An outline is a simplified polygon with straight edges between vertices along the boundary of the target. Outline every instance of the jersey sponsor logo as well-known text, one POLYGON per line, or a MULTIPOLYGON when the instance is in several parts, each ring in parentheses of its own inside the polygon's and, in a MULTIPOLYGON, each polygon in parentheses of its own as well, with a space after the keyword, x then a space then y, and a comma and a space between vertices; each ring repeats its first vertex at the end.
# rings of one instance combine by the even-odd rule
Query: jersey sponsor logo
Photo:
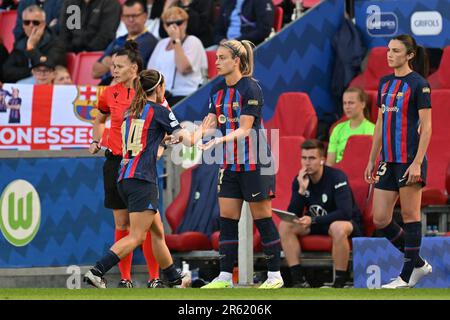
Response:
POLYGON ((309 207, 309 211, 311 214, 311 216, 323 216, 327 215, 327 212, 322 206, 318 205, 312 205, 309 207))
POLYGON ((177 120, 173 120, 175 121, 170 122, 170 126, 173 128, 177 126, 178 124, 179 126, 179 122, 177 120))
POLYGON ((335 189, 341 188, 342 187, 348 184, 347 183, 346 181, 339 183, 334 186, 335 189))
POLYGON ((220 116, 219 114, 218 121, 220 124, 224 124, 226 122, 227 118, 226 119, 225 115, 221 114, 220 116))
POLYGON ((252 99, 248 101, 248 105, 251 106, 257 106, 259 105, 258 100, 257 100, 252 99))
POLYGON ((422 93, 430 93, 431 91, 429 87, 423 87, 422 89, 422 93))
POLYGON ((381 109, 382 113, 389 112, 398 112, 399 110, 400 109, 396 106, 392 107, 386 107, 385 103, 384 105, 383 103, 381 109))

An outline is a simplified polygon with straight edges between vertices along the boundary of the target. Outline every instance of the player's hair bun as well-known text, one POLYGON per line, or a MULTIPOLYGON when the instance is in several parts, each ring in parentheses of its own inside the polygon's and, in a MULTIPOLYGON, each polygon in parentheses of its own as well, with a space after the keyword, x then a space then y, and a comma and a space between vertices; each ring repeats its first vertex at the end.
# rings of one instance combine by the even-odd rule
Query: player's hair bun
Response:
POLYGON ((136 52, 138 52, 138 43, 136 41, 132 40, 128 40, 128 42, 127 40, 124 46, 124 49, 136 52))

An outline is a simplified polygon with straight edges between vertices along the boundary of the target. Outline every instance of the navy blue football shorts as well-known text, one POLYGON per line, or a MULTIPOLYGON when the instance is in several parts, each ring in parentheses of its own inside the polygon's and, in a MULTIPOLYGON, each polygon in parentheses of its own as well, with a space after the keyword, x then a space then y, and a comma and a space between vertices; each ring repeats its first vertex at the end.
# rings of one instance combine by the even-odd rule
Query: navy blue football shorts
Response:
MULTIPOLYGON (((401 187, 405 187, 408 177, 402 177, 410 165, 412 163, 400 163, 380 162, 376 175, 377 175, 378 180, 375 184, 375 188, 383 190, 392 191, 396 191, 398 192, 401 187)), ((418 182, 423 188, 426 184, 427 170, 427 162, 425 158, 421 166, 421 177, 418 182)))
POLYGON ((152 210, 156 213, 158 209, 159 198, 159 194, 158 187, 156 184, 143 180, 132 178, 128 179, 124 179, 118 182, 118 190, 121 197, 127 208, 130 213, 135 212, 143 212, 148 210, 152 210))
POLYGON ((275 197, 275 175, 261 175, 259 170, 254 171, 236 172, 234 171, 221 169, 219 170, 218 189, 218 196, 224 198, 242 199, 248 202, 256 202, 275 197))

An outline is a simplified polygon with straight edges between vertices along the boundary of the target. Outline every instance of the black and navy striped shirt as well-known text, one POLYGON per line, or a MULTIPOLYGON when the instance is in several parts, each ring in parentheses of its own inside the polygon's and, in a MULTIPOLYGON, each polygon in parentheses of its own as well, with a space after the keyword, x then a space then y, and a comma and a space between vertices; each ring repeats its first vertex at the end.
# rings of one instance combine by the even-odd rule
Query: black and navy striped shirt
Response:
POLYGON ((223 155, 224 155, 222 168, 237 172, 254 171, 264 166, 270 166, 272 161, 266 137, 264 132, 259 129, 263 129, 262 122, 262 109, 264 102, 261 88, 255 79, 248 77, 242 77, 234 86, 227 86, 225 79, 212 88, 210 95, 209 113, 215 114, 217 118, 217 124, 223 136, 229 134, 240 127, 240 115, 250 115, 254 117, 254 120, 251 134, 245 138, 224 144, 223 155))
POLYGON ((384 162, 407 163, 414 161, 418 148, 420 136, 419 131, 419 109, 431 108, 430 87, 426 79, 414 71, 404 76, 398 77, 393 74, 383 77, 380 81, 377 104, 383 113, 382 120, 382 157, 384 162))
POLYGON ((137 119, 131 115, 125 117, 122 127, 123 159, 119 171, 118 181, 132 178, 144 180, 153 183, 157 184, 156 164, 158 148, 166 133, 171 134, 176 130, 181 129, 180 125, 175 116, 169 109, 161 105, 151 102, 147 102, 143 109, 142 113, 137 119))

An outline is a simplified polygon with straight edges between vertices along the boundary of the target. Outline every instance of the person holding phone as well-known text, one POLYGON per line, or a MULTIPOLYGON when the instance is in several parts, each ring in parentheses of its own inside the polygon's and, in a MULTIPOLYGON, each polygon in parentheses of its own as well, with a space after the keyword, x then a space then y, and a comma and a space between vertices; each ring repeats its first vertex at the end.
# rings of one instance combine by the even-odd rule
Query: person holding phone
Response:
POLYGON ((330 235, 332 239, 332 253, 333 261, 336 272, 336 277, 332 287, 337 288, 343 288, 348 278, 348 265, 350 250, 348 238, 362 236, 362 215, 356 204, 345 173, 340 170, 325 165, 325 147, 323 143, 317 140, 311 139, 304 142, 301 146, 301 163, 302 167, 292 184, 292 196, 287 211, 294 213, 300 217, 292 222, 281 221, 279 227, 281 243, 293 280, 293 287, 306 288, 311 287, 306 280, 300 260, 301 247, 297 237, 313 234, 330 235))

